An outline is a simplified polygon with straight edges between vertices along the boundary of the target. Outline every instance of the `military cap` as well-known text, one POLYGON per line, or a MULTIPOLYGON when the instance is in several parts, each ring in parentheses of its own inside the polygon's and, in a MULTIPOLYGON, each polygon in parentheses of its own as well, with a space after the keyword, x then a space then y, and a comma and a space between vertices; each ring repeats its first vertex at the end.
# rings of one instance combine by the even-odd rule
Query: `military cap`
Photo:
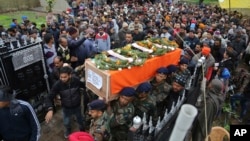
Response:
POLYGON ((136 92, 141 93, 145 92, 149 92, 152 88, 151 84, 147 82, 143 82, 145 83, 142 83, 137 87, 136 92))
POLYGON ((95 100, 91 102, 88 104, 89 110, 102 110, 106 108, 106 105, 104 101, 102 100, 96 99, 98 100, 95 100))
POLYGON ((164 67, 161 67, 157 69, 157 73, 159 73, 167 75, 169 73, 168 69, 164 67))
POLYGON ((135 89, 131 87, 125 87, 120 91, 120 95, 126 96, 129 97, 135 96, 135 89))
POLYGON ((189 64, 189 60, 185 58, 182 58, 179 63, 180 64, 189 64))
POLYGON ((174 73, 172 72, 176 72, 177 68, 177 66, 172 64, 168 66, 167 67, 167 68, 169 72, 169 74, 174 73))

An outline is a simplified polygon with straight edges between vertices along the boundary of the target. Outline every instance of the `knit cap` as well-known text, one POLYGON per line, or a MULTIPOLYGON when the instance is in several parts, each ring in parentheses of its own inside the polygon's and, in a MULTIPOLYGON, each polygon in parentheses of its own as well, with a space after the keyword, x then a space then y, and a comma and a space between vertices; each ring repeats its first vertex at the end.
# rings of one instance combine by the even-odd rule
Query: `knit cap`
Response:
POLYGON ((174 82, 175 82, 179 84, 184 87, 186 83, 187 80, 185 76, 181 75, 176 75, 175 80, 174 78, 174 82))

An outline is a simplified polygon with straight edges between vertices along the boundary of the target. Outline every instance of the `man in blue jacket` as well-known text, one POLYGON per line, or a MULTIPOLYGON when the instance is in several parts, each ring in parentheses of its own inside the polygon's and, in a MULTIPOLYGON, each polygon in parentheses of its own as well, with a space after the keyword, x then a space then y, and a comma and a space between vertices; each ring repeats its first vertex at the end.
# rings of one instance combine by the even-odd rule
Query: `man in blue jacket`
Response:
POLYGON ((7 86, 0 86, 0 140, 9 141, 38 141, 40 136, 40 125, 36 115, 31 105, 25 101, 14 99, 13 96, 11 89, 7 86))
POLYGON ((79 34, 78 29, 77 29, 74 27, 70 27, 68 30, 69 37, 68 38, 68 47, 70 50, 71 61, 71 65, 74 69, 75 68, 78 66, 83 65, 85 60, 87 57, 87 55, 85 47, 83 45, 84 42, 88 36, 88 34, 87 33, 86 37, 79 39, 79 34))

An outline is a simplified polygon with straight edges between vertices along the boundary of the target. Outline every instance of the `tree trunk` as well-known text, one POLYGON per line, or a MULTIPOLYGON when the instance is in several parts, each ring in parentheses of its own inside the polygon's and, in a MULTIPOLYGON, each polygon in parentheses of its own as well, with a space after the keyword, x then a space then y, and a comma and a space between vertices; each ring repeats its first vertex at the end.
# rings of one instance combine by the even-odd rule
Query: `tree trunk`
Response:
POLYGON ((201 5, 202 4, 204 0, 199 0, 199 5, 201 5))

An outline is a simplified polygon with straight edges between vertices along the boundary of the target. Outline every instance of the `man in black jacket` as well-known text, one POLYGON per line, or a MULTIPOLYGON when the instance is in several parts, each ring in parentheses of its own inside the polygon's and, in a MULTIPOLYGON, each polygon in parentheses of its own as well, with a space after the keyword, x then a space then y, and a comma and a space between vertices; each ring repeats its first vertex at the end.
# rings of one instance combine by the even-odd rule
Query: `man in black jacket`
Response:
POLYGON ((134 42, 132 32, 127 32, 125 36, 125 40, 121 43, 120 47, 123 47, 127 45, 128 44, 132 44, 134 42))
POLYGON ((83 119, 83 117, 81 113, 81 96, 80 87, 84 88, 84 84, 77 78, 73 76, 72 75, 72 68, 65 66, 60 69, 60 80, 56 81, 51 90, 46 101, 46 105, 48 109, 48 111, 45 117, 45 119, 47 123, 52 119, 53 113, 53 109, 54 101, 53 101, 56 95, 59 94, 61 98, 61 102, 63 114, 63 119, 64 125, 66 129, 64 136, 66 138, 68 138, 68 136, 71 132, 70 116, 74 115, 76 116, 79 127, 80 132, 81 131, 85 130, 83 119))

